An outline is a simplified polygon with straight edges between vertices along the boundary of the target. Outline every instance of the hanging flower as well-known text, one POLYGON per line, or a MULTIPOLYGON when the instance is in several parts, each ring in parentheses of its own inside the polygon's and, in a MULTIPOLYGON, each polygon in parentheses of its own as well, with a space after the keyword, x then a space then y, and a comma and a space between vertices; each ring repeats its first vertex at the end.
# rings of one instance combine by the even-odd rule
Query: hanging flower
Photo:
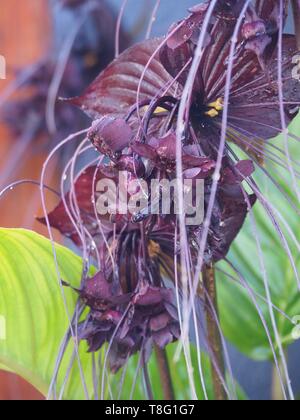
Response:
MULTIPOLYGON (((149 344, 154 343, 162 348, 179 337, 177 311, 168 281, 175 282, 176 262, 181 253, 176 214, 173 210, 170 215, 155 215, 148 212, 151 196, 146 194, 146 205, 136 215, 122 214, 117 204, 115 217, 96 215, 97 190, 92 186, 106 175, 117 183, 117 196, 123 187, 118 179, 119 172, 126 168, 131 179, 139 178, 148 187, 154 179, 167 179, 171 181, 176 178, 178 141, 176 131, 179 105, 205 17, 209 9, 210 2, 192 8, 190 16, 179 24, 173 25, 167 38, 150 40, 129 48, 107 67, 81 97, 73 98, 71 102, 82 108, 94 121, 88 135, 92 143, 106 160, 105 165, 90 168, 79 176, 73 190, 79 206, 81 222, 96 243, 101 262, 101 272, 93 279, 85 281, 80 296, 91 310, 87 325, 82 328, 81 337, 88 340, 91 351, 96 351, 106 342, 110 343, 109 356, 112 370, 117 371, 131 355, 140 350, 145 351, 149 344)), ((209 202, 220 143, 226 81, 226 72, 230 58, 234 60, 228 120, 227 139, 239 145, 257 162, 261 161, 264 142, 279 132, 278 89, 276 51, 280 18, 278 1, 257 1, 249 6, 239 31, 235 57, 229 57, 231 41, 244 1, 219 1, 210 19, 202 57, 194 84, 191 88, 192 99, 186 112, 185 130, 181 150, 184 179, 203 179, 205 211, 209 202)), ((204 256, 204 264, 211 264, 224 258, 243 225, 249 210, 255 204, 256 196, 247 194, 243 184, 256 170, 252 160, 237 161, 232 159, 227 146, 224 151, 216 196, 204 256)), ((300 84, 291 78, 292 58, 296 50, 294 36, 283 38, 284 56, 283 64, 286 119, 291 121, 295 113, 295 105, 300 104, 300 84)), ((49 216, 50 224, 77 242, 81 241, 62 201, 49 216)), ((192 260, 197 257, 204 227, 201 223, 195 226, 187 226, 187 230, 192 260)), ((67 194, 66 203, 73 199, 67 194)))
POLYGON ((109 361, 112 372, 116 372, 125 364, 129 357, 139 351, 145 351, 153 343, 162 348, 179 338, 180 332, 173 290, 151 286, 146 282, 140 281, 137 289, 133 293, 123 294, 119 286, 107 281, 104 274, 100 272, 92 279, 87 280, 80 294, 82 299, 91 309, 89 320, 80 326, 79 331, 81 339, 87 339, 89 346, 89 351, 93 352, 97 351, 106 343, 110 343, 109 361))

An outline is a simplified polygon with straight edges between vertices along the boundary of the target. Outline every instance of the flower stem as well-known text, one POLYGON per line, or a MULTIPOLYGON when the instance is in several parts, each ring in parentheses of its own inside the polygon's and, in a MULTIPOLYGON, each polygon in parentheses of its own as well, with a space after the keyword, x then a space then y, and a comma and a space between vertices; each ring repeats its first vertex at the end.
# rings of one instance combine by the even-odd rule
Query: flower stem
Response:
POLYGON ((213 266, 206 266, 203 270, 203 282, 206 292, 205 296, 206 306, 207 332, 210 350, 214 359, 214 363, 211 364, 212 372, 212 377, 215 396, 217 401, 223 401, 227 399, 226 393, 222 381, 222 377, 225 378, 225 366, 221 338, 219 330, 215 317, 218 313, 217 292, 215 274, 215 270, 213 266))
POLYGON ((155 346, 155 350, 161 381, 164 397, 165 400, 170 401, 175 400, 174 390, 171 376, 170 369, 167 356, 166 351, 157 346, 155 346))
MULTIPOLYGON (((277 365, 276 367, 274 362, 272 369, 272 400, 275 401, 284 401, 285 399, 284 393, 282 387, 281 381, 280 380, 277 365)), ((281 374, 283 373, 284 369, 282 361, 280 361, 279 364, 279 368, 281 372, 281 374)), ((287 361, 288 359, 288 355, 286 350, 285 352, 285 357, 287 361)), ((285 380, 284 386, 288 385, 287 384, 285 380)))
POLYGON ((300 0, 292 0, 292 4, 294 19, 295 28, 295 32, 297 44, 298 49, 300 50, 300 0))
POLYGON ((152 390, 151 383, 147 366, 145 363, 143 367, 143 372, 145 384, 147 395, 147 397, 149 401, 153 401, 154 399, 152 390))

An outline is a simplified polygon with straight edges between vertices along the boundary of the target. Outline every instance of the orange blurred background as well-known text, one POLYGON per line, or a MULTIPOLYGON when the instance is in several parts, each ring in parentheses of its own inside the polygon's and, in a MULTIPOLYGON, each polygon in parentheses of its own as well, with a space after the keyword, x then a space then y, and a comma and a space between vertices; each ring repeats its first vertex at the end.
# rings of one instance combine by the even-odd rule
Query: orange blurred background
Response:
MULTIPOLYGON (((7 68, 7 81, 0 80, 0 94, 14 76, 14 71, 34 62, 43 55, 49 44, 51 32, 48 4, 47 0, 1 0, 0 27, 0 54, 6 58, 7 68)), ((40 213, 39 204, 39 190, 31 186, 18 187, 17 193, 9 194, 0 201, 0 225, 6 227, 32 227, 41 233, 45 233, 42 227, 34 222, 34 216, 40 213)), ((12 374, 5 373, 0 371, 0 400, 15 400, 42 399, 43 397, 28 384, 20 378, 12 374)), ((11 181, 24 178, 39 179, 40 172, 42 163, 46 156, 41 153, 33 154, 28 151, 28 156, 18 164, 14 171, 11 181)), ((0 129, 0 165, 2 166, 14 141, 6 127, 2 125, 0 129)))

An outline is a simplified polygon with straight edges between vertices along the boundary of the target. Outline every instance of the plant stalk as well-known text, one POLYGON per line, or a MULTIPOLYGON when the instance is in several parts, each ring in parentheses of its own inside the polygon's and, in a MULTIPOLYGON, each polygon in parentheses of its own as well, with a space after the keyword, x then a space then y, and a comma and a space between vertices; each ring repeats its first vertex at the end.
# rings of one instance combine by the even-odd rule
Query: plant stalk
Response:
POLYGON ((143 372, 145 384, 147 395, 147 397, 149 401, 153 401, 154 399, 153 393, 152 390, 151 383, 147 366, 145 363, 143 367, 143 372))
POLYGON ((158 365, 161 382, 163 391, 164 399, 167 401, 171 401, 175 400, 174 388, 173 386, 170 369, 167 356, 166 350, 159 348, 156 344, 155 349, 156 357, 158 365))
POLYGON ((206 310, 207 332, 209 346, 214 360, 211 364, 213 385, 216 401, 224 401, 228 399, 222 381, 222 377, 225 378, 225 366, 223 353, 222 342, 218 326, 215 317, 215 315, 219 316, 217 296, 217 291, 214 265, 204 267, 202 274, 204 287, 206 291, 205 296, 206 310), (211 308, 213 304, 214 310, 211 308))
POLYGON ((300 50, 300 0, 292 0, 292 6, 294 19, 295 31, 296 38, 297 44, 298 49, 300 50))
MULTIPOLYGON (((275 401, 284 401, 285 399, 284 393, 283 391, 281 382, 279 376, 278 370, 274 362, 272 370, 272 400, 275 401)), ((284 369, 282 361, 281 359, 279 363, 279 368, 281 372, 283 375, 284 369)), ((289 352, 285 351, 285 357, 287 361, 288 359, 288 353, 289 352)), ((284 381, 284 386, 288 385, 287 384, 285 380, 284 381)), ((284 374, 283 376, 284 379, 284 374)))

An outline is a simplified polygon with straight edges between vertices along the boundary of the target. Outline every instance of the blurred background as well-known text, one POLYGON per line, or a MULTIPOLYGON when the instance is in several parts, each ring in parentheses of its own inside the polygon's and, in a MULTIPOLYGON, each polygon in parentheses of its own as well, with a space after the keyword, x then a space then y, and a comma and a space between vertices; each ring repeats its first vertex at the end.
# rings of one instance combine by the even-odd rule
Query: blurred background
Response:
MULTIPOLYGON (((74 121, 75 110, 56 108, 56 130, 51 119, 51 99, 48 95, 49 87, 62 96, 72 96, 78 94, 112 58, 114 53, 114 37, 116 18, 122 4, 122 0, 93 0, 102 4, 103 8, 100 14, 80 24, 80 14, 76 8, 77 0, 52 1, 44 0, 0 0, 0 54, 6 58, 7 66, 7 80, 0 80, 0 109, 1 113, 0 136, 0 188, 19 179, 29 179, 38 180, 43 162, 53 146, 67 134, 86 126, 84 117, 80 115, 76 119, 78 126, 74 127, 70 121, 74 121), (64 63, 61 51, 67 52, 71 45, 73 46, 70 62, 64 63), (33 98, 30 110, 27 104, 28 95, 33 98), (45 69, 50 67, 54 70, 48 75, 45 69), (25 82, 25 87, 19 88, 20 81, 25 82), (60 87, 55 90, 56 81, 60 87)), ((18 194, 7 194, 0 202, 0 226, 11 227, 24 227, 45 233, 39 224, 35 223, 34 216, 40 213, 39 202, 39 191, 35 185, 24 185, 18 187, 18 194)), ((270 364, 253 362, 231 349, 234 370, 237 378, 249 397, 253 399, 270 399, 272 370, 270 364)), ((149 15, 155 4, 155 0, 129 0, 124 13, 121 35, 121 43, 123 48, 144 37, 147 28, 149 15)), ((164 34, 171 23, 184 16, 188 7, 195 5, 196 0, 161 0, 153 30, 154 35, 164 34)), ((42 399, 40 395, 20 378, 0 371, 0 399, 42 399)), ((294 346, 290 352, 291 371, 295 387, 300 390, 299 346, 294 346)), ((54 160, 49 184, 55 188, 58 182, 55 169, 60 162, 54 160)), ((288 31, 293 32, 292 22, 288 22, 288 31)), ((49 205, 55 197, 48 195, 49 205)))

